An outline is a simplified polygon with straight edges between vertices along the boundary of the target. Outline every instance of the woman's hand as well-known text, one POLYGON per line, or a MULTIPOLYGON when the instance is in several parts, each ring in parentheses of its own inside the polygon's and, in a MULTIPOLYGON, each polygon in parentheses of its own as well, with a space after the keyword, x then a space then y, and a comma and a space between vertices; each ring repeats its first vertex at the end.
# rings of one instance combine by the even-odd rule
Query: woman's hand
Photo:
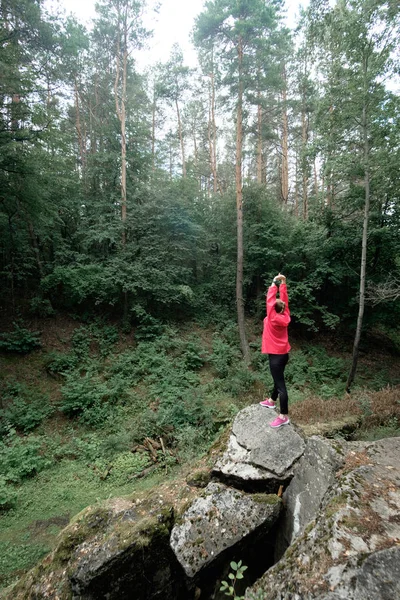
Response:
POLYGON ((286 276, 282 275, 284 274, 279 273, 274 279, 274 283, 278 283, 278 284, 282 283, 286 284, 286 276))

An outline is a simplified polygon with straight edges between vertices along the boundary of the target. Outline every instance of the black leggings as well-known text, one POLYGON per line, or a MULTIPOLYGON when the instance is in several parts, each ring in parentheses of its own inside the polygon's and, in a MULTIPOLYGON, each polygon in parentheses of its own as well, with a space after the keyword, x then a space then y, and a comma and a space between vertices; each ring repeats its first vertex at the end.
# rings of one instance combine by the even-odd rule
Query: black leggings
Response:
POLYGON ((270 370, 274 383, 274 387, 270 398, 274 401, 279 397, 280 403, 280 414, 288 414, 288 396, 285 383, 284 375, 284 371, 289 359, 289 353, 284 354, 269 354, 269 362, 270 370))

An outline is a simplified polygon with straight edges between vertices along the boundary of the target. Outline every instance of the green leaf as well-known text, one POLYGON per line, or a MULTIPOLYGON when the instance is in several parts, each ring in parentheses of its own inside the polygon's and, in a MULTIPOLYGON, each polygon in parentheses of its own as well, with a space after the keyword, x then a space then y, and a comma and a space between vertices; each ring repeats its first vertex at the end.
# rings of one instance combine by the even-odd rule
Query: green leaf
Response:
POLYGON ((231 569, 235 571, 237 571, 238 567, 237 563, 233 561, 230 564, 231 569))

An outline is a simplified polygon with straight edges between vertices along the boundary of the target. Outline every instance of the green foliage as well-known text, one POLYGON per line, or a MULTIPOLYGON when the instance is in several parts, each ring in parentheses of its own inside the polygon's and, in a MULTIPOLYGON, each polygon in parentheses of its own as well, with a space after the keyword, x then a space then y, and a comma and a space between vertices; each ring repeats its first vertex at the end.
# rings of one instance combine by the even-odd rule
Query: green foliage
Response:
POLYGON ((204 350, 201 345, 195 342, 188 342, 183 346, 182 358, 184 359, 185 365, 188 370, 197 370, 203 367, 206 357, 204 350))
POLYGON ((49 352, 46 357, 45 362, 46 369, 49 373, 54 375, 59 374, 63 375, 77 368, 80 363, 78 355, 74 352, 63 353, 57 352, 49 352))
MULTIPOLYGON (((34 567, 50 550, 48 544, 42 543, 36 543, 33 538, 28 540, 30 541, 16 545, 9 541, 0 542, 0 571, 2 574, 13 573, 17 574, 34 567)), ((13 576, 8 577, 3 575, 0 582, 7 585, 13 583, 13 576)), ((14 580, 16 579, 14 574, 14 580)))
POLYGON ((244 600, 244 596, 239 596, 236 594, 235 587, 237 580, 240 580, 244 578, 244 573, 248 567, 242 564, 241 560, 237 564, 234 560, 230 564, 232 571, 228 574, 229 582, 224 580, 221 583, 220 591, 224 591, 226 595, 235 599, 236 600, 244 600))
POLYGON ((14 505, 17 495, 15 491, 7 481, 4 475, 0 475, 0 512, 10 509, 14 505))
POLYGON ((3 476, 6 482, 19 483, 28 477, 30 477, 51 465, 51 460, 43 455, 43 450, 44 442, 43 438, 31 435, 25 438, 18 437, 15 430, 11 429, 3 441, 0 441, 0 475, 3 476))
POLYGON ((40 317, 49 317, 54 316, 55 312, 49 300, 39 297, 35 296, 30 303, 30 311, 32 315, 40 317))
POLYGON ((220 378, 226 378, 229 374, 232 366, 240 360, 240 352, 238 348, 231 345, 225 341, 218 335, 216 334, 213 339, 212 348, 212 353, 210 356, 209 360, 211 364, 220 378))
POLYGON ((39 332, 33 332, 24 327, 19 323, 15 321, 13 324, 14 330, 8 333, 5 333, 0 336, 0 349, 9 352, 14 352, 20 354, 26 354, 37 348, 41 347, 41 343, 39 339, 39 332))
POLYGON ((369 441, 374 441, 385 438, 390 437, 400 437, 400 421, 395 417, 391 417, 384 425, 380 425, 372 428, 358 430, 353 436, 352 439, 358 440, 369 441))
POLYGON ((347 366, 343 358, 329 356, 325 349, 320 346, 310 346, 302 350, 297 350, 291 351, 289 362, 285 371, 285 377, 288 383, 298 389, 308 386, 316 393, 327 399, 341 394, 347 373, 347 366))
POLYGON ((48 396, 41 394, 35 390, 30 389, 27 385, 14 383, 7 386, 2 395, 2 403, 4 408, 0 409, 0 432, 10 426, 24 432, 29 432, 39 425, 42 421, 52 414, 54 408, 50 405, 48 396))
POLYGON ((124 382, 116 378, 107 382, 102 379, 98 373, 88 372, 82 376, 79 371, 73 371, 66 374, 66 378, 65 383, 62 388, 62 400, 60 404, 60 410, 71 417, 79 416, 81 422, 93 427, 98 427, 103 425, 113 410, 113 405, 120 401, 124 396, 124 382))
POLYGON ((132 476, 139 474, 147 467, 151 464, 151 460, 147 454, 124 452, 115 456, 109 466, 110 470, 110 477, 111 481, 118 485, 125 484, 127 481, 132 480, 132 476))

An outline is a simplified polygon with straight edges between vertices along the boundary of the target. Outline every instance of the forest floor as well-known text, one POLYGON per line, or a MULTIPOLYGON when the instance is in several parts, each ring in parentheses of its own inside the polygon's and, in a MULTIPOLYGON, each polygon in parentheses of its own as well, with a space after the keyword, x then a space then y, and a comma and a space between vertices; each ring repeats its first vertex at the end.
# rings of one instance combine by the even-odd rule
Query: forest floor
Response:
MULTIPOLYGON (((123 334, 115 324, 100 322, 83 323, 68 316, 59 315, 52 318, 24 321, 24 331, 39 332, 41 347, 23 355, 4 351, 0 353, 0 511, 0 589, 14 581, 54 547, 58 534, 73 516, 85 507, 110 497, 146 494, 156 486, 161 499, 185 503, 194 492, 185 480, 196 470, 210 469, 213 461, 212 444, 228 431, 235 414, 244 407, 263 398, 271 383, 265 358, 259 352, 259 324, 248 321, 253 360, 249 369, 243 368, 237 348, 236 327, 232 322, 215 328, 198 324, 167 327, 156 335, 151 330, 123 334)), ((351 358, 351 345, 345 348, 332 336, 317 341, 294 337, 287 373, 291 419, 307 432, 366 439, 400 435, 400 362, 396 352, 387 350, 385 340, 376 335, 369 337, 361 354, 354 388, 350 396, 343 392, 351 358)))

